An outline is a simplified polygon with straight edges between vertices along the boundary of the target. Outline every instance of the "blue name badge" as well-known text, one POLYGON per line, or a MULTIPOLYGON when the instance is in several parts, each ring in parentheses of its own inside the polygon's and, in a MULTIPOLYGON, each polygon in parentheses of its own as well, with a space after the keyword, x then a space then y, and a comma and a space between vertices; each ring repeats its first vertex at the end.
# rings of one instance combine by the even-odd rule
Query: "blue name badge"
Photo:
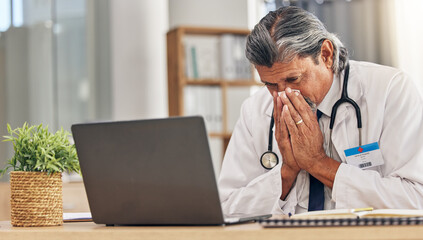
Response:
POLYGON ((384 163, 383 159, 378 143, 376 142, 345 150, 344 151, 346 158, 347 163, 351 165, 355 166, 361 169, 364 169, 381 165, 385 164, 384 163))

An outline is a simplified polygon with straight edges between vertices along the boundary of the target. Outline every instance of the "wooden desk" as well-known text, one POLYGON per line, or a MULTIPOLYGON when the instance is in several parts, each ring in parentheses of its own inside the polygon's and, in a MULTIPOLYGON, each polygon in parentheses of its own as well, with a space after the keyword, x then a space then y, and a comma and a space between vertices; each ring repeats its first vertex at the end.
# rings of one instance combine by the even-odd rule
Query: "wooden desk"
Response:
POLYGON ((291 228, 283 228, 263 229, 260 225, 253 223, 228 226, 198 227, 121 227, 107 227, 103 225, 97 225, 93 223, 66 223, 62 226, 58 227, 26 228, 19 228, 11 227, 10 222, 0 222, 0 239, 3 240, 48 240, 65 239, 92 240, 99 239, 103 240, 116 239, 124 239, 126 240, 139 239, 147 240, 152 239, 170 239, 174 240, 199 239, 203 239, 218 240, 222 239, 239 240, 251 239, 280 240, 287 239, 291 240, 298 239, 407 239, 423 239, 423 226, 392 226, 336 227, 291 228))

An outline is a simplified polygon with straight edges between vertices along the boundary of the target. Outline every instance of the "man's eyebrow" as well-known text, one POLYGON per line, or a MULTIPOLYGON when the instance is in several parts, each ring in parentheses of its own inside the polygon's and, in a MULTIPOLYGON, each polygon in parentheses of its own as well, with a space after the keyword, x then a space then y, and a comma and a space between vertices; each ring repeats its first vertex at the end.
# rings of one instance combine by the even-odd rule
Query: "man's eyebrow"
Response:
MULTIPOLYGON (((281 78, 280 81, 287 81, 285 82, 293 81, 297 80, 301 75, 300 73, 299 75, 287 77, 285 78, 281 78)), ((267 82, 262 79, 260 79, 261 82, 265 84, 272 85, 277 85, 277 83, 273 83, 267 82)))
POLYGON ((273 83, 264 81, 265 80, 260 79, 261 82, 268 85, 277 85, 277 83, 273 83))
POLYGON ((301 75, 293 77, 288 77, 284 80, 288 82, 297 80, 301 75))

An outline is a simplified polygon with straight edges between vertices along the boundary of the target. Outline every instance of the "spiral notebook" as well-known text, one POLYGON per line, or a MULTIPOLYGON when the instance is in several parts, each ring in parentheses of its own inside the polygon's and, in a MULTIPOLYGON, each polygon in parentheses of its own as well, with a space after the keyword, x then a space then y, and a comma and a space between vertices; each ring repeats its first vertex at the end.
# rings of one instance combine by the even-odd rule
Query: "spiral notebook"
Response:
POLYGON ((341 209, 321 211, 310 212, 294 215, 290 217, 281 215, 274 216, 268 219, 262 219, 258 221, 262 226, 267 228, 276 227, 306 227, 329 226, 381 226, 385 225, 389 226, 394 225, 423 225, 423 210, 399 209, 381 209, 375 210, 367 208, 365 209, 341 209))

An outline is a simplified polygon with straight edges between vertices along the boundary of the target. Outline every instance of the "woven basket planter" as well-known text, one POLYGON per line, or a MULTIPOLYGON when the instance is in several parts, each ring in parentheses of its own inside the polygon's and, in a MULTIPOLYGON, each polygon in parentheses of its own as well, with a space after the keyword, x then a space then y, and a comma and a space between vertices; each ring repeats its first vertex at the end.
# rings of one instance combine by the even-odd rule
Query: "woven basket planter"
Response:
POLYGON ((43 172, 35 172, 13 171, 10 174, 11 198, 11 222, 12 226, 19 227, 53 226, 63 225, 62 181, 61 173, 48 174, 43 172))

